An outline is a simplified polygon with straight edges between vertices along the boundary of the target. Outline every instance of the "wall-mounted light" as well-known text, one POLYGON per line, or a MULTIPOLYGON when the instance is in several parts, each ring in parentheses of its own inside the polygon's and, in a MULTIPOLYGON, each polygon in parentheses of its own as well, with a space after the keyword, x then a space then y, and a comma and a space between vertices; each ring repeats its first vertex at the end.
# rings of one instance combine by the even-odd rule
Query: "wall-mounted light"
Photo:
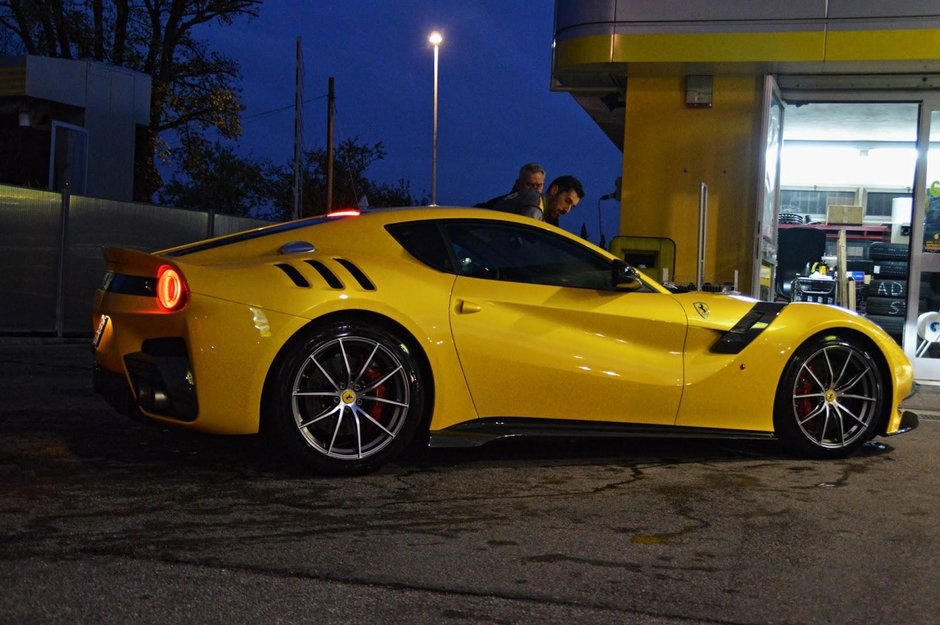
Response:
POLYGON ((692 108, 711 108, 713 100, 713 76, 709 75, 690 75, 686 77, 686 97, 685 102, 687 107, 692 108))
POLYGON ((32 114, 30 110, 23 109, 18 112, 18 123, 20 127, 32 127, 32 114))

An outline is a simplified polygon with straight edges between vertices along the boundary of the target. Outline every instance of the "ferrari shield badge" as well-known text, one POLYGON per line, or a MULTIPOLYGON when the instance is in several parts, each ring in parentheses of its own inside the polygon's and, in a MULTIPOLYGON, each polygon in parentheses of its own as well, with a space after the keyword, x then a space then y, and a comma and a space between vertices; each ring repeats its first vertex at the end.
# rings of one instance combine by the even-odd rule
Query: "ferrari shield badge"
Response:
POLYGON ((709 315, 709 309, 706 303, 702 302, 694 302, 693 306, 698 313, 703 319, 707 319, 709 315))

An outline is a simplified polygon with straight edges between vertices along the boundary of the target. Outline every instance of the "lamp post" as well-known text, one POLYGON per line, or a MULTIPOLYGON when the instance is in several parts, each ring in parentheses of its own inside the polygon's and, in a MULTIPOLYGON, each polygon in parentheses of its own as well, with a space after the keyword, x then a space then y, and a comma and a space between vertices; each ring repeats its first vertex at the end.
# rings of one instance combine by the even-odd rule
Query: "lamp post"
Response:
POLYGON ((431 200, 431 206, 437 206, 437 148, 438 126, 438 70, 439 48, 443 40, 441 33, 437 31, 433 31, 429 36, 429 41, 433 48, 433 56, 434 60, 433 69, 433 123, 432 146, 431 200))

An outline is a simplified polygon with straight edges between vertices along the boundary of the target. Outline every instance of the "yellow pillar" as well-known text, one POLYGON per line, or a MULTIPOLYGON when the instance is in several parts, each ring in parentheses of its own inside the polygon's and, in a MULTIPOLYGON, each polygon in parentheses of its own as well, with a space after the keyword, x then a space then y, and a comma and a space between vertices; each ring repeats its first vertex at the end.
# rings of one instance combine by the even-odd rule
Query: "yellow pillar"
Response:
POLYGON ((678 283, 694 282, 697 274, 699 197, 702 181, 708 186, 708 206, 705 281, 715 283, 731 281, 737 269, 741 292, 750 293, 753 262, 755 222, 757 211, 758 168, 762 117, 762 76, 715 76, 713 83, 713 104, 711 108, 688 108, 685 104, 685 76, 669 76, 629 76, 626 92, 626 110, 620 234, 628 236, 663 237, 672 239, 676 245, 676 265, 674 279, 678 283))

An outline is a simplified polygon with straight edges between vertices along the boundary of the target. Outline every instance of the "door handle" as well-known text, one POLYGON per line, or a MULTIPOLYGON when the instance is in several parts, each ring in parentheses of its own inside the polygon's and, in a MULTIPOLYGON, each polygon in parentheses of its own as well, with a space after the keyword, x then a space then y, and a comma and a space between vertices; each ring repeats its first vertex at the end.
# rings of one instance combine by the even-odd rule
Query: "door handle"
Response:
POLYGON ((481 306, 478 304, 466 301, 467 300, 457 300, 456 307, 456 312, 462 314, 467 314, 479 312, 481 310, 481 306))

